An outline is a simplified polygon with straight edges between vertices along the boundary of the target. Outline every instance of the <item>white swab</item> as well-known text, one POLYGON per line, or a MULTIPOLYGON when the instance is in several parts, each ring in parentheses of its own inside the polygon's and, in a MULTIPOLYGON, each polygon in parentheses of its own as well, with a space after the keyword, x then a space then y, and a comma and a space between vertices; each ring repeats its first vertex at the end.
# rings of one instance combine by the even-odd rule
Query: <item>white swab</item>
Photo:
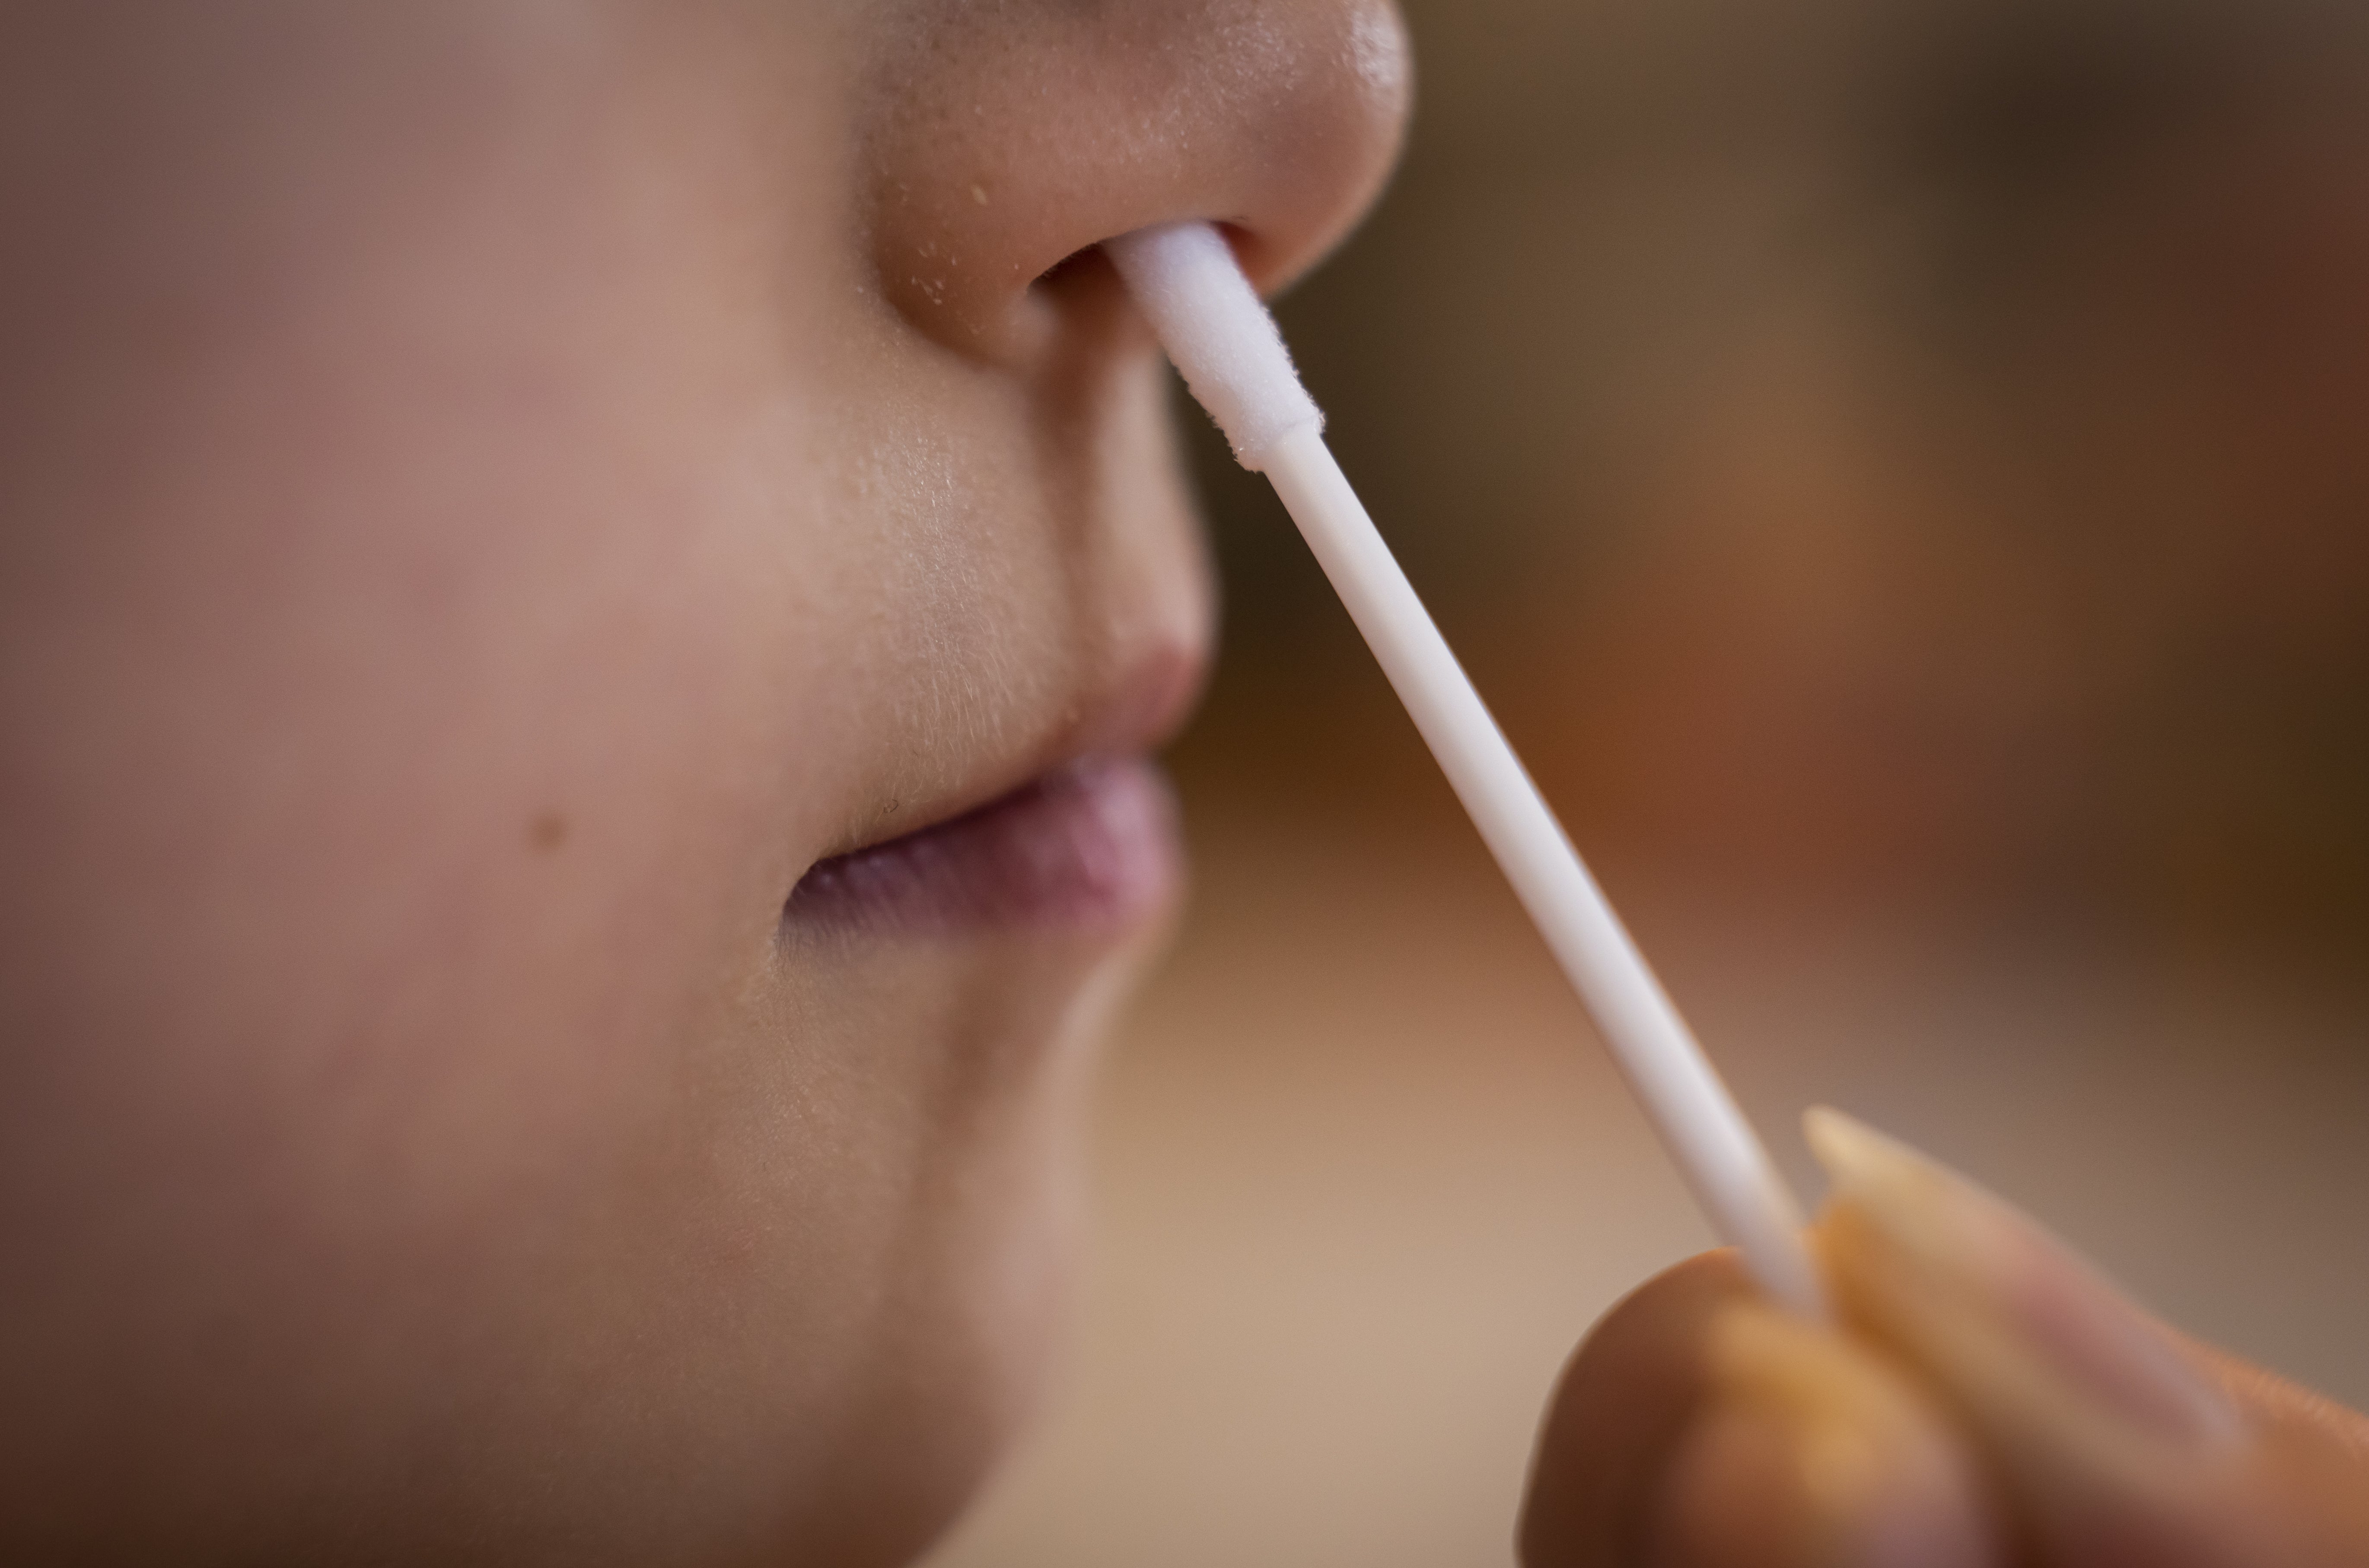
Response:
POLYGON ((1302 387, 1273 320, 1242 274, 1225 238, 1207 223, 1183 223, 1140 230, 1104 246, 1193 394, 1226 434, 1240 463, 1267 475, 1517 895, 1582 1000, 1718 1233, 1738 1249, 1767 1295, 1806 1317, 1825 1317, 1824 1289, 1799 1233, 1800 1208, 1757 1137, 1620 923, 1431 620, 1322 439, 1322 415, 1302 387))

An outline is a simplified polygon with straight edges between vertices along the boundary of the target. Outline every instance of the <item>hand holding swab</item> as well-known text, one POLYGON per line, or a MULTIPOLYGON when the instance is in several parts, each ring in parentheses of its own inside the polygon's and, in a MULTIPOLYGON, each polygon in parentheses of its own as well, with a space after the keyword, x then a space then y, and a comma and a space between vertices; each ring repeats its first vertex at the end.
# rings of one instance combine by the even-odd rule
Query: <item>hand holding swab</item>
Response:
POLYGON ((1574 989, 1718 1233, 1740 1250, 1753 1276, 1771 1299, 1810 1318, 1825 1317, 1824 1289, 1799 1233, 1801 1210, 1755 1134, 1616 916, 1445 642, 1322 441, 1322 415, 1302 387, 1276 326, 1218 230, 1201 222, 1145 228, 1104 246, 1193 394, 1220 427, 1243 466, 1267 475, 1476 826, 1574 989))

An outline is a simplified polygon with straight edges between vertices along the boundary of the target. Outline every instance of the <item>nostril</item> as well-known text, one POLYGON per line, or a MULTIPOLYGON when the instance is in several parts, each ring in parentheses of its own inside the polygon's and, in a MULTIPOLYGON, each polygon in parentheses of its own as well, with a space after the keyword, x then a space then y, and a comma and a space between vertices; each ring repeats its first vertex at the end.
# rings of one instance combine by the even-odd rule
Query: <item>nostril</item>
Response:
MULTIPOLYGON (((1104 247, 1120 235, 1114 235, 1068 254, 1030 281, 1030 292, 1057 300, 1092 291, 1098 292, 1118 283, 1117 275, 1104 247)), ((1246 271, 1257 276, 1253 262, 1260 248, 1256 237, 1234 223, 1205 219, 1223 236, 1246 271)), ((1192 214, 1160 218, 1159 223, 1187 221, 1192 214)))
POLYGON ((1070 253, 1036 277, 1029 285, 1031 291, 1058 297, 1066 292, 1072 292, 1097 269, 1107 269, 1108 264, 1098 243, 1070 253))
MULTIPOLYGON (((1075 349, 1112 345, 1115 334, 1121 338, 1141 331, 1131 325, 1135 315, 1119 274, 1099 243, 1072 252, 1037 276, 1028 287, 1019 315, 1033 318, 1038 335, 1034 343, 1039 353, 1059 340, 1075 349)), ((1152 344, 1148 333, 1141 333, 1142 345, 1148 351, 1152 344)))
MULTIPOLYGON (((1030 280, 1018 315, 1032 318, 1040 349, 1058 332, 1077 344, 1110 344, 1113 334, 1136 338, 1148 349, 1156 340, 1109 249, 1124 235, 1112 235, 1068 254, 1030 280)), ((1258 250, 1257 235, 1233 223, 1209 223, 1242 266, 1258 250)))

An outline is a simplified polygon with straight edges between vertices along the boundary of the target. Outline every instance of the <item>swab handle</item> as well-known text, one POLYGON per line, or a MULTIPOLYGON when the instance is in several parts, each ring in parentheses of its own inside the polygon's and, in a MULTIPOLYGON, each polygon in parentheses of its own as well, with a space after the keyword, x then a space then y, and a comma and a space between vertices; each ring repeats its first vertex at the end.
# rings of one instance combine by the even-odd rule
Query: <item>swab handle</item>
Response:
POLYGON ((1191 390, 1224 431, 1243 466, 1265 471, 1550 948, 1592 1014, 1615 1059, 1720 1235, 1741 1249, 1749 1270, 1772 1299, 1812 1319, 1825 1317, 1823 1288, 1799 1234, 1800 1211, 1767 1154, 1594 882, 1425 610, 1322 440, 1322 416, 1301 386, 1278 332, 1219 231, 1204 223, 1154 226, 1105 243, 1104 246, 1191 390))
POLYGON ((1505 874, 1593 1016, 1617 1061, 1720 1236, 1739 1248, 1753 1276, 1774 1300, 1811 1319, 1826 1315, 1823 1288, 1799 1233, 1801 1217, 1790 1192, 1482 703, 1317 431, 1304 429, 1287 435, 1266 452, 1268 475, 1505 874))

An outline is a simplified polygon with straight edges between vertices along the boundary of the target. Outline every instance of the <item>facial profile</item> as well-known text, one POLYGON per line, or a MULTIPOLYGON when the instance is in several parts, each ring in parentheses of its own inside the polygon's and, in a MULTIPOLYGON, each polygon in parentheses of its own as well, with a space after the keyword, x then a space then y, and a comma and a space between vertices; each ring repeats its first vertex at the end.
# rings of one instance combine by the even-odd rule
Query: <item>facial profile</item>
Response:
POLYGON ((1308 268, 1372 200, 1397 147, 1408 86, 1396 16, 1368 0, 971 4, 306 6, 272 0, 223 14, 109 3, 24 8, 0 27, 11 229, 0 273, 0 1542, 31 1559, 899 1562, 932 1539, 1011 1438, 1057 1340, 1081 1099, 1093 1036, 1173 911, 1179 876, 1168 805, 1146 759, 1183 720, 1210 652, 1211 587, 1171 454, 1159 358, 1092 246, 1147 222, 1219 219, 1266 287, 1308 268))

